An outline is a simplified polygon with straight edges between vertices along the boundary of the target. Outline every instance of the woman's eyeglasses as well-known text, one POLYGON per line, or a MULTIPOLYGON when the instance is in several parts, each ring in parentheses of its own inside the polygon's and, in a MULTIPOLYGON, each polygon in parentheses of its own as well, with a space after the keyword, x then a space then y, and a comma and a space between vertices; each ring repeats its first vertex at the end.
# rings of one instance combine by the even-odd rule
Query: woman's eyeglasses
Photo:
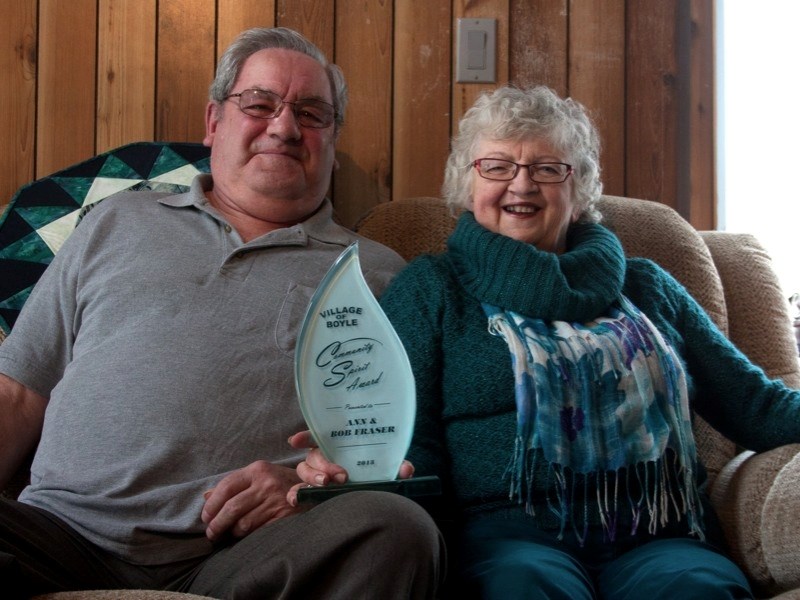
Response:
POLYGON ((486 179, 500 181, 509 181, 515 178, 520 168, 527 168, 530 179, 537 183, 560 183, 565 181, 573 171, 573 167, 567 163, 549 162, 526 164, 519 164, 507 160, 491 158, 481 158, 474 161, 470 166, 474 167, 480 176, 486 179))

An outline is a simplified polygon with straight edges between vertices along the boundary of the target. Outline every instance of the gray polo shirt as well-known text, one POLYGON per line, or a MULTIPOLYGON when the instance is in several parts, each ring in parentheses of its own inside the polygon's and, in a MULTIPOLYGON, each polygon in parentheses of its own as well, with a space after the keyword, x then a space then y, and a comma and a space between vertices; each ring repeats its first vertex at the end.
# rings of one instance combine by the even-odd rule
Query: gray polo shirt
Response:
POLYGON ((34 290, 8 339, 0 347, 0 371, 49 398, 42 437, 32 468, 32 482, 19 499, 56 514, 90 540, 123 559, 142 564, 163 564, 210 552, 200 517, 204 494, 227 473, 259 459, 293 467, 304 454, 288 447, 287 436, 305 428, 294 390, 293 365, 295 339, 312 293, 332 263, 349 244, 359 238, 361 268, 374 293, 379 295, 404 262, 396 253, 333 223, 329 202, 304 223, 272 232, 245 244, 207 201, 202 191, 213 185, 208 175, 196 178, 189 193, 173 195, 138 192, 108 199, 88 214, 66 242, 34 290))

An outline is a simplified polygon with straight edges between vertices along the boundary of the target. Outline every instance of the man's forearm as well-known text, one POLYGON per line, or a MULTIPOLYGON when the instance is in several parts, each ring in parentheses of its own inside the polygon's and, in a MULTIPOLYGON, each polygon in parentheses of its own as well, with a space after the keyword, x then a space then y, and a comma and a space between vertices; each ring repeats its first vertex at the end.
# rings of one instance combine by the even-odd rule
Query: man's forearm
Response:
POLYGON ((47 399, 32 391, 9 377, 0 374, 0 489, 4 488, 38 443, 42 428, 47 399))

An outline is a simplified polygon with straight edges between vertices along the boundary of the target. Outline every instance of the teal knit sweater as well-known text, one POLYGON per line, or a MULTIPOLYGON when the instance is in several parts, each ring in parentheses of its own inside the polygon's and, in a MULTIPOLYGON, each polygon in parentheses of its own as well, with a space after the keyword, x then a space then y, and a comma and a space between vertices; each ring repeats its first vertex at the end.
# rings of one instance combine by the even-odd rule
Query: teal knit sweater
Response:
MULTIPOLYGON (((539 251, 534 247, 484 229, 469 212, 462 215, 443 255, 417 257, 395 279, 380 301, 406 348, 416 377, 418 410, 410 457, 418 475, 438 474, 462 517, 494 515, 515 519, 535 519, 543 529, 558 529, 558 521, 546 507, 546 489, 541 489, 535 518, 509 498, 509 481, 503 476, 513 451, 516 417, 513 374, 508 344, 489 333, 481 301, 545 320, 587 321, 602 315, 621 292, 646 314, 682 357, 687 373, 690 400, 694 411, 734 442, 756 451, 800 441, 800 392, 768 378, 726 339, 681 285, 654 262, 643 259, 625 259, 617 237, 600 225, 574 224, 568 235, 568 251, 561 255, 539 251)), ((593 490, 584 500, 591 523, 596 495, 593 490)), ((546 481, 545 465, 539 465, 543 476, 536 480, 546 481)))

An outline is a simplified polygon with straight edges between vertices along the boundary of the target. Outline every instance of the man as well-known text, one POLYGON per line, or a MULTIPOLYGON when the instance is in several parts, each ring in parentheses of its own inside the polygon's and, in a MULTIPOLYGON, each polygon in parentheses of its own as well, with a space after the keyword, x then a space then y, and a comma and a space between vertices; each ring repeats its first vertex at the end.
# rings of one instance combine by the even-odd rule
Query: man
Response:
MULTIPOLYGON (((0 503, 0 581, 21 597, 52 590, 106 588, 153 588, 185 591, 222 598, 321 597, 432 597, 439 575, 441 541, 430 518, 413 502, 388 494, 361 492, 345 494, 306 511, 287 502, 287 493, 300 482, 294 468, 304 455, 286 440, 305 427, 293 390, 293 345, 311 295, 332 262, 357 236, 332 222, 332 208, 325 196, 335 164, 334 144, 343 121, 346 93, 342 73, 305 39, 286 28, 244 31, 221 59, 206 113, 206 143, 211 149, 211 175, 199 176, 186 194, 172 195, 138 192, 107 200, 86 216, 45 273, 0 351, 0 487, 38 443, 29 485, 16 502, 0 503)), ((404 262, 392 251, 362 238, 360 263, 373 290, 379 294, 404 262)))

